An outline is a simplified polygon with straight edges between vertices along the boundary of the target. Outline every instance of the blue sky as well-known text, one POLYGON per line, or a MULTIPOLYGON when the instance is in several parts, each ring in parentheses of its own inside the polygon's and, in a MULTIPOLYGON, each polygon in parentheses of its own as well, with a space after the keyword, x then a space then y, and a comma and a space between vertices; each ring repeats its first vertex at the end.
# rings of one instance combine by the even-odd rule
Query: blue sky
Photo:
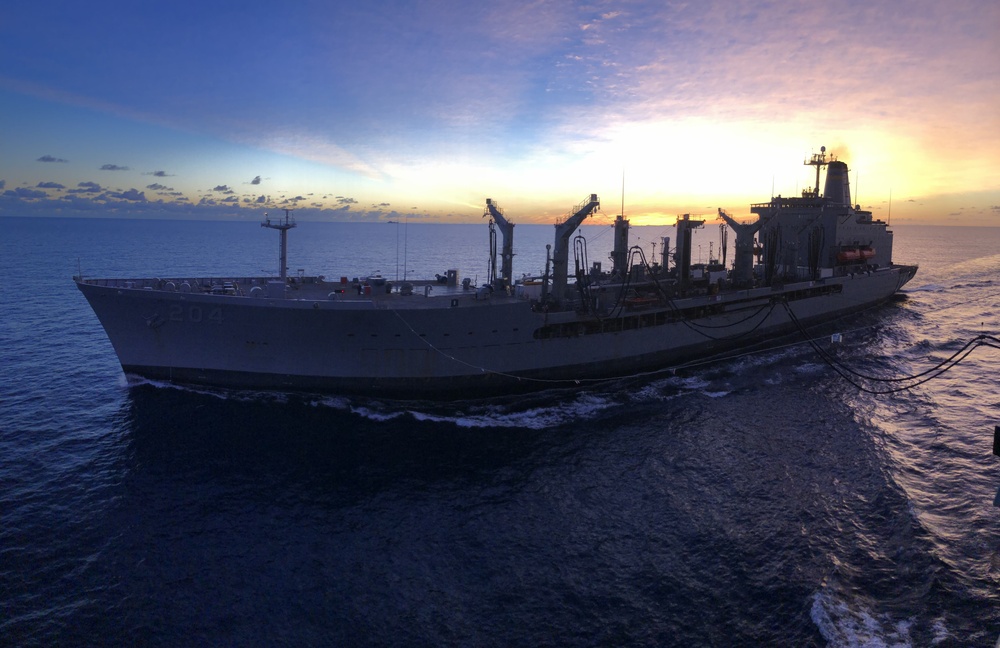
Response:
POLYGON ((4 8, 0 37, 0 215, 61 214, 204 218, 259 218, 258 210, 293 206, 300 218, 478 220, 486 197, 496 198, 516 221, 551 222, 589 193, 602 195, 605 215, 619 212, 624 173, 627 214, 637 222, 664 222, 683 212, 712 213, 719 205, 740 216, 772 193, 793 194, 812 183, 801 160, 824 145, 851 166, 861 202, 883 216, 891 193, 893 218, 1000 225, 1000 5, 992 0, 924 1, 763 2, 742 0, 689 2, 365 2, 201 2, 197 3, 51 2, 41 0, 4 8))

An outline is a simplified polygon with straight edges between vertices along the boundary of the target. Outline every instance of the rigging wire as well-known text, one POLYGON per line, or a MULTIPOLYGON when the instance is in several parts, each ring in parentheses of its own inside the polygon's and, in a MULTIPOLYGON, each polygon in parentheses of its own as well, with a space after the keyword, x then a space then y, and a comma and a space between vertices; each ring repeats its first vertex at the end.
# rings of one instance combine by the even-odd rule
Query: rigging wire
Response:
MULTIPOLYGON (((967 342, 957 351, 934 366, 919 373, 907 376, 883 377, 868 375, 857 371, 838 360, 811 339, 806 340, 825 363, 829 366, 843 379, 861 391, 876 395, 886 395, 912 389, 942 375, 963 361, 974 351, 981 346, 1000 349, 1000 338, 984 334, 980 334, 967 342), (873 389, 858 382, 855 378, 877 383, 894 383, 905 382, 912 383, 885 389, 873 389)), ((805 329, 786 301, 782 303, 791 320, 802 334, 806 335, 805 329)))

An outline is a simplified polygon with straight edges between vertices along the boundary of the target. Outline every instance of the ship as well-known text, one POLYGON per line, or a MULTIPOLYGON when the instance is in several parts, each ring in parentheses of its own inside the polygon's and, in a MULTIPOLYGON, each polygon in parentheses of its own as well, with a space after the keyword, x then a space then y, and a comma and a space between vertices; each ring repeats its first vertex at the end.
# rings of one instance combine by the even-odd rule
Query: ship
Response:
POLYGON ((804 161, 815 169, 815 185, 792 197, 777 196, 749 207, 753 217, 743 222, 719 208, 720 234, 734 233, 734 259, 726 264, 727 242, 720 244, 721 259, 692 264, 692 235, 706 220, 686 214, 677 218, 674 242, 663 236, 659 258, 647 259, 643 248, 629 244, 629 219, 617 214, 609 269, 586 261, 586 241, 574 232, 601 207, 597 194, 590 194, 556 224, 553 244, 546 245, 544 273, 513 278, 514 223, 494 199, 484 201, 489 226, 488 277, 483 285, 471 285, 452 270, 423 281, 392 282, 380 277, 335 280, 287 273, 287 236, 297 224, 290 212, 260 224, 279 233, 279 263, 277 276, 189 278, 73 278, 104 328, 127 378, 226 388, 356 394, 402 399, 486 397, 524 391, 587 386, 594 382, 641 376, 775 342, 785 336, 834 322, 890 300, 917 273, 917 266, 893 263, 891 228, 851 200, 848 165, 823 149, 804 161), (821 170, 825 172, 824 190, 819 192, 821 170))

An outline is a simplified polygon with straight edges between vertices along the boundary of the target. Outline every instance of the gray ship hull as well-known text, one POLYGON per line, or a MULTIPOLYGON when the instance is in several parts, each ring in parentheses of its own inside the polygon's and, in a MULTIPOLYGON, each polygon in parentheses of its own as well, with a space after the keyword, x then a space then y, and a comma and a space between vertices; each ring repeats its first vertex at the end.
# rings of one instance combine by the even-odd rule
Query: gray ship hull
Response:
MULTIPOLYGON (((792 316, 806 326, 854 313, 889 299, 917 271, 915 266, 895 266, 819 280, 677 299, 653 306, 633 305, 610 318, 571 311, 544 312, 522 297, 484 296, 471 291, 348 296, 334 291, 336 285, 308 278, 280 298, 197 290, 177 291, 183 280, 77 280, 77 284, 102 324, 127 375, 183 383, 249 388, 376 394, 405 398, 464 395, 472 396, 571 386, 589 380, 622 377, 667 367, 741 347, 763 344, 798 327, 792 316)), ((225 282, 229 285, 267 284, 263 279, 225 282)))

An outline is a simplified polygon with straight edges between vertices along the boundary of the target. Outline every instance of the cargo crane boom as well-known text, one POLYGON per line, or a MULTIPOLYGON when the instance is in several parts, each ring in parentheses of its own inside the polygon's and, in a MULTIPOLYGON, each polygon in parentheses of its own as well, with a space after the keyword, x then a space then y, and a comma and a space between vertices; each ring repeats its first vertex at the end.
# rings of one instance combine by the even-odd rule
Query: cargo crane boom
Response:
POLYGON ((592 194, 575 208, 575 211, 562 223, 555 225, 555 240, 553 248, 552 260, 553 266, 551 293, 547 295, 543 295, 543 299, 550 296, 557 303, 562 302, 565 297, 568 273, 569 242, 570 237, 583 221, 601 206, 597 194, 592 194))
MULTIPOLYGON (((512 285, 513 234, 514 224, 507 219, 498 204, 492 199, 486 198, 486 215, 490 215, 491 223, 495 222, 499 228, 503 239, 501 251, 501 262, 500 279, 502 283, 502 288, 506 289, 512 285)), ((491 250, 491 269, 495 275, 495 246, 491 250)))

